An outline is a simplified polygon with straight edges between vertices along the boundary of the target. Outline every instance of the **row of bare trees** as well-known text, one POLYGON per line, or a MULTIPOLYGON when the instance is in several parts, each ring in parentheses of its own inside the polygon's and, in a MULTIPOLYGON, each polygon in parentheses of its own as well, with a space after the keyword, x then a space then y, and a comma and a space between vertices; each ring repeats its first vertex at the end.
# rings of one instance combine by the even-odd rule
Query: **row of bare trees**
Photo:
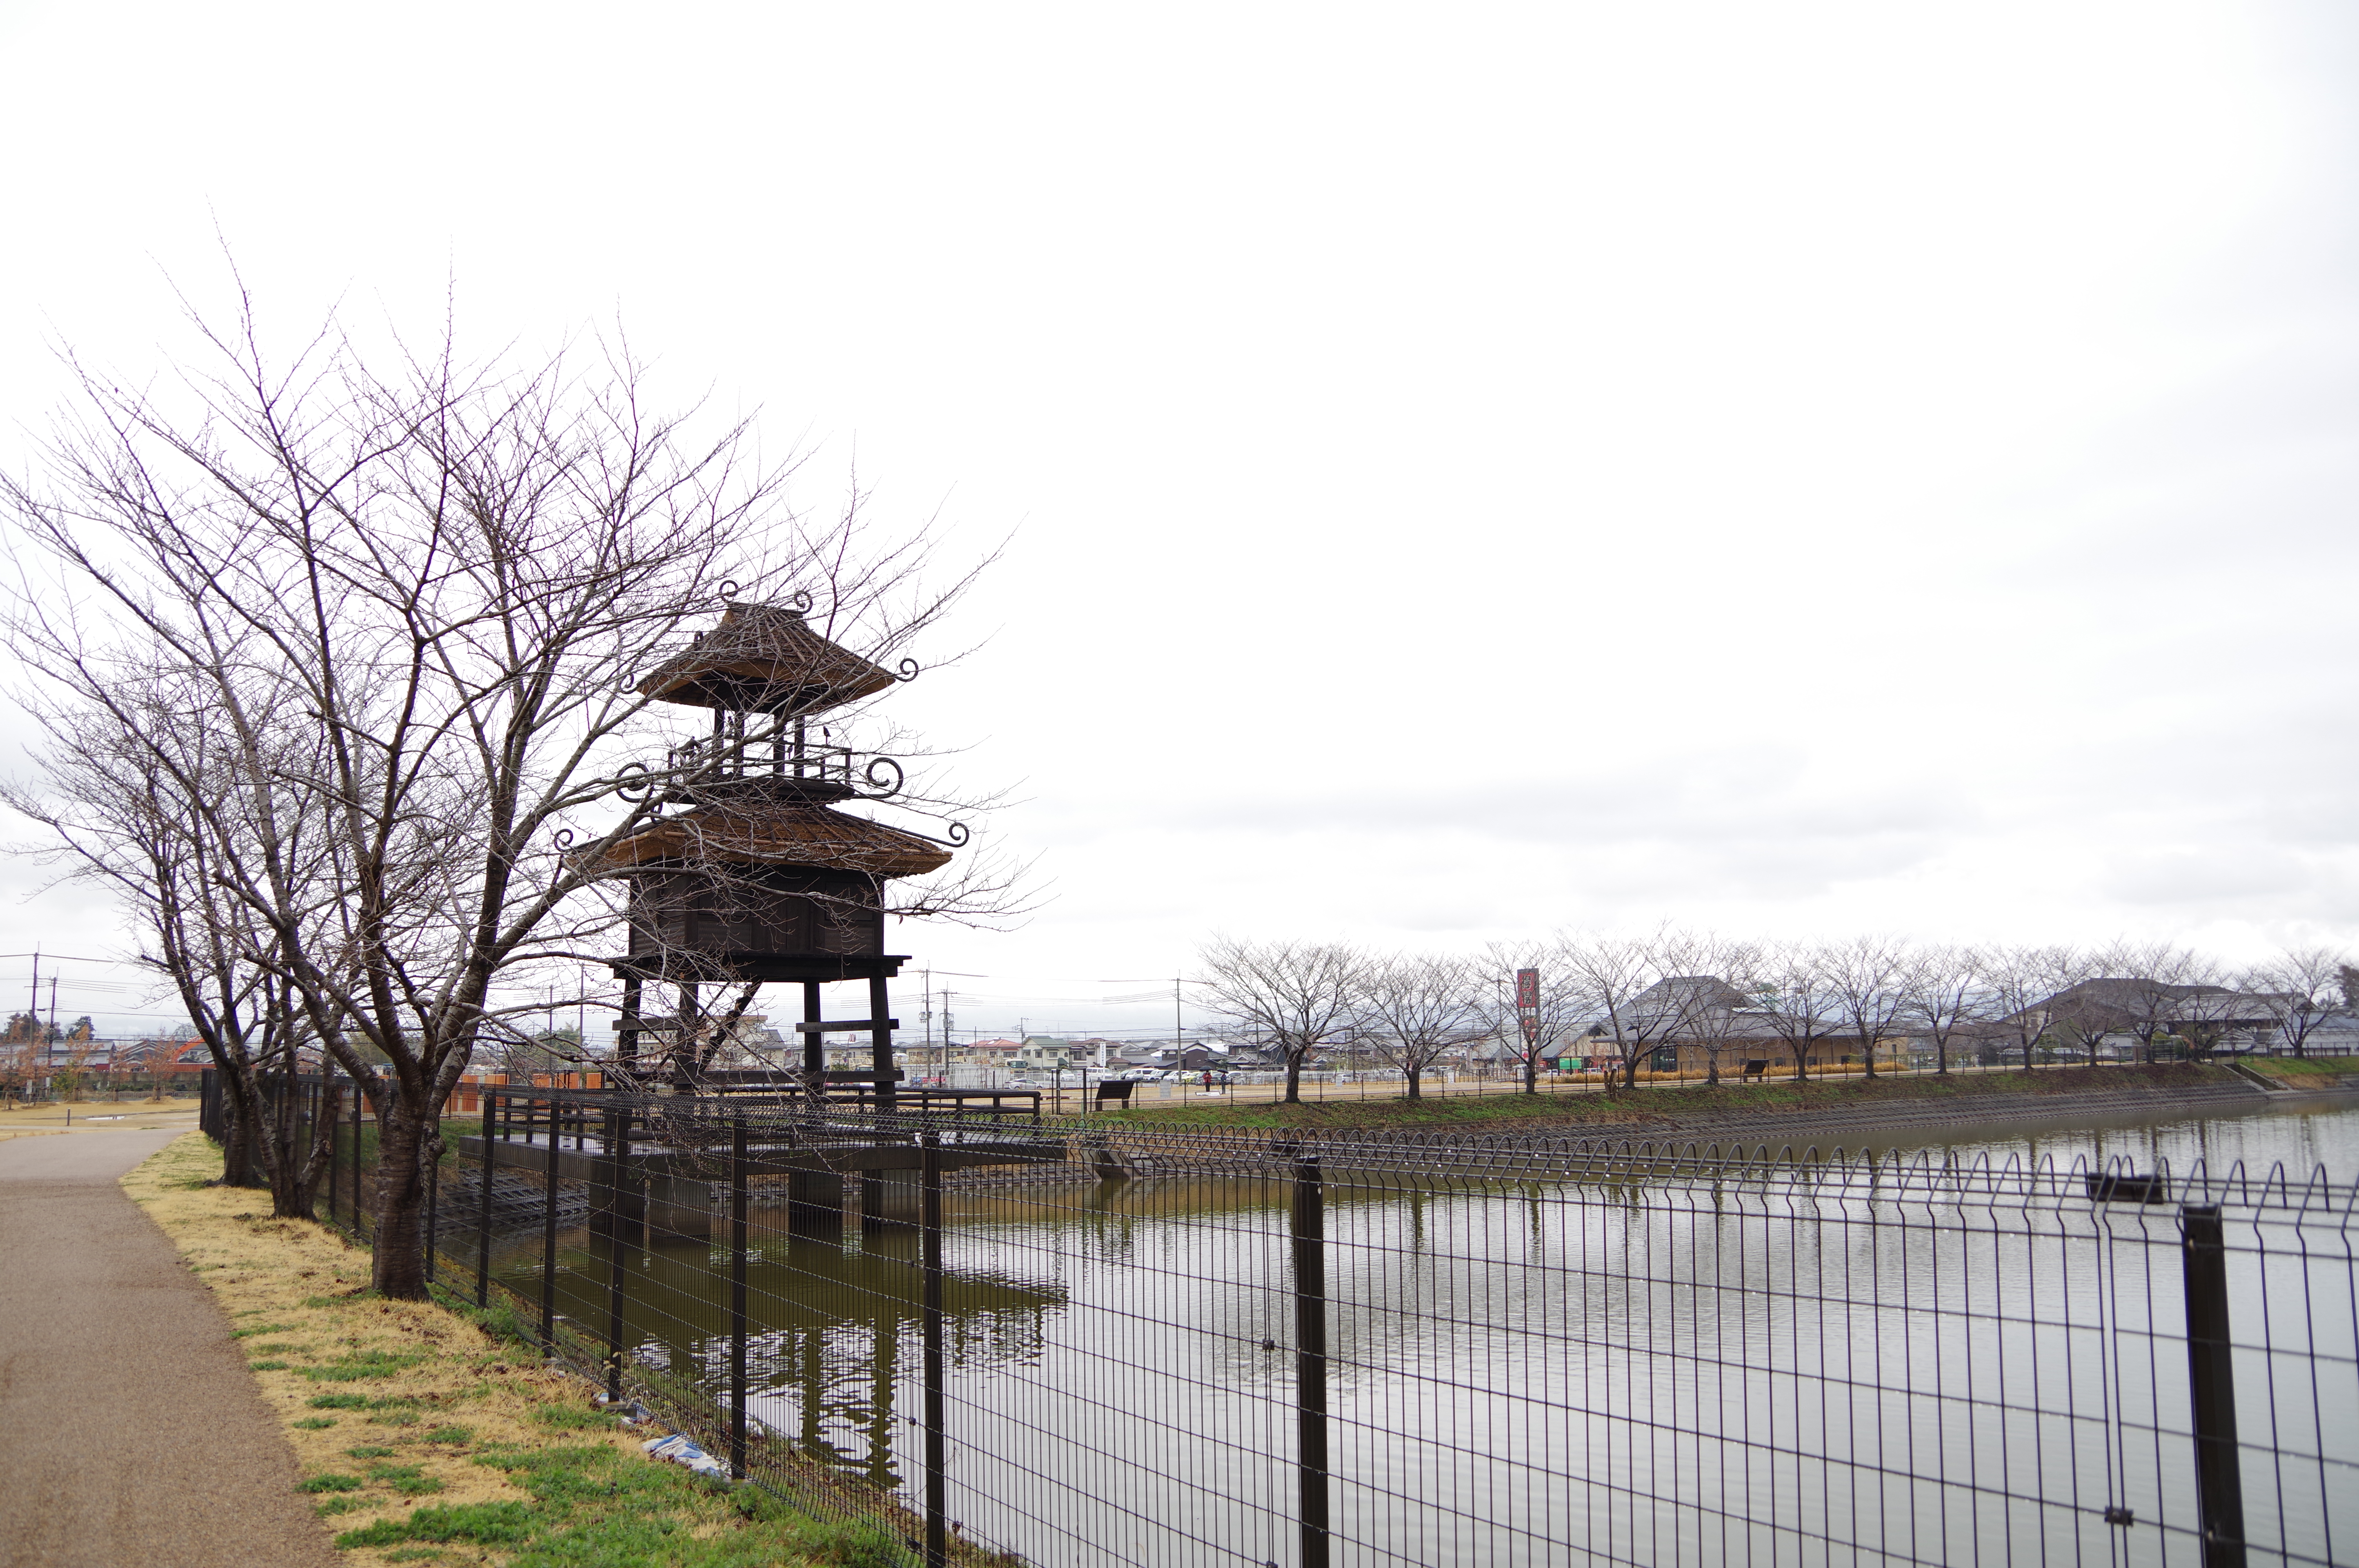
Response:
MULTIPOLYGON (((266 1075, 326 1060, 359 1085, 380 1125, 372 1284, 391 1297, 423 1295, 423 1172, 440 1154, 440 1110, 480 1044, 526 1038, 538 1008, 500 1005, 516 979, 611 960, 624 903, 600 853, 665 808, 667 778, 628 770, 672 738, 635 683, 735 598, 814 603, 813 627, 870 658, 891 659, 941 616, 973 577, 929 581, 928 535, 872 529, 859 496, 828 514, 803 514, 785 496, 793 463, 765 455, 750 424, 652 407, 642 364, 613 351, 471 360, 450 336, 365 352, 334 321, 297 353, 274 355, 243 295, 231 319, 190 318, 197 347, 171 375, 149 384, 68 362, 78 393, 0 495, 18 545, 6 625, 23 677, 13 694, 40 728, 39 776, 7 789, 4 802, 49 830, 45 848, 129 911, 143 960, 185 1011, 222 1075, 232 1122, 224 1180, 261 1168, 279 1215, 309 1217, 328 1150, 266 1114, 266 1075)), ((957 914, 994 897, 953 881, 914 892, 910 907, 957 914)))
POLYGON ((1811 1064, 1839 1051, 1875 1076, 1879 1045, 1899 1035, 1925 1043, 1944 1075, 1962 1046, 2032 1065, 2044 1045, 2093 1056, 2101 1040, 2127 1035, 2148 1062, 2166 1035, 2207 1054, 2231 1029, 2264 1026, 2299 1055, 2328 1020, 2359 1002, 2359 973, 2339 949, 2290 947, 2266 963, 2232 968, 2180 945, 2121 941, 2101 946, 1920 944, 1872 935, 1834 941, 1761 942, 1666 926, 1640 935, 1571 931, 1532 945, 1494 944, 1477 955, 1384 954, 1351 944, 1215 937, 1199 952, 1200 989, 1212 1011, 1274 1044, 1286 1059, 1286 1098, 1297 1101, 1305 1062, 1347 1045, 1371 1053, 1404 1073, 1412 1099, 1433 1065, 1479 1041, 1505 1041, 1520 1058, 1527 1089, 1535 1088, 1538 1063, 1567 1054, 1604 1059, 1627 1087, 1651 1054, 1676 1046, 1701 1054, 1708 1083, 1720 1082, 1724 1063, 1770 1051, 1807 1079, 1811 1064), (1538 992, 1519 1007, 1513 977, 1537 970, 1538 992))
POLYGON ((0 1041, 0 1107, 13 1107, 30 1086, 45 1081, 71 1099, 80 1098, 93 1062, 105 1051, 103 1069, 111 1089, 118 1089, 123 1079, 146 1076, 148 1100, 161 1101, 176 1079, 179 1055, 188 1042, 177 1035, 154 1036, 117 1046, 103 1045, 88 1029, 66 1039, 61 1047, 46 1038, 45 1033, 12 1028, 0 1041))

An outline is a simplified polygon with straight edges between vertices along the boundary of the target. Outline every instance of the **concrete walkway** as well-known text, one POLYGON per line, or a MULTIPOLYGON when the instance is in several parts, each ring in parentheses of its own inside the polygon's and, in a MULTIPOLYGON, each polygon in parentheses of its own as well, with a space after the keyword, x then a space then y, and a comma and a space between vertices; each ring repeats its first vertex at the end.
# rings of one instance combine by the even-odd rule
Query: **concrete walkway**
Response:
POLYGON ((77 1132, 0 1141, 0 1459, 8 1481, 0 1507, 0 1568, 330 1568, 341 1560, 306 1498, 294 1491, 299 1466, 209 1292, 183 1265, 173 1244, 116 1185, 117 1178, 179 1135, 177 1130, 77 1132))

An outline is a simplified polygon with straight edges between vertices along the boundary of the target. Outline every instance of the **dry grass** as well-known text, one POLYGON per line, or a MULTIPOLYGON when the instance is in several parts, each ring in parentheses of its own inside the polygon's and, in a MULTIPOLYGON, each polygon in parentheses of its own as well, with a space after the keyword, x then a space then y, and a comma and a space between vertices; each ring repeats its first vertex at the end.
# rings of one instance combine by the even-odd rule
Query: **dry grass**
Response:
POLYGON ((39 1102, 29 1107, 16 1105, 0 1113, 0 1130, 63 1130, 70 1126, 75 1132, 92 1129, 195 1128, 199 1112, 194 1101, 183 1100, 151 1103, 136 1098, 127 1098, 119 1103, 98 1099, 78 1102, 39 1102))
POLYGON ((123 1186, 171 1237, 240 1335, 258 1384, 353 1563, 434 1562, 556 1568, 560 1564, 683 1563, 703 1568, 820 1563, 890 1565, 901 1556, 878 1532, 814 1525, 746 1489, 721 1487, 641 1454, 647 1430, 625 1431, 592 1407, 592 1390, 575 1377, 541 1366, 531 1347, 440 1304, 384 1301, 367 1292, 368 1255, 318 1224, 270 1219, 266 1193, 203 1185, 221 1167, 215 1145, 191 1133, 124 1177, 123 1186))

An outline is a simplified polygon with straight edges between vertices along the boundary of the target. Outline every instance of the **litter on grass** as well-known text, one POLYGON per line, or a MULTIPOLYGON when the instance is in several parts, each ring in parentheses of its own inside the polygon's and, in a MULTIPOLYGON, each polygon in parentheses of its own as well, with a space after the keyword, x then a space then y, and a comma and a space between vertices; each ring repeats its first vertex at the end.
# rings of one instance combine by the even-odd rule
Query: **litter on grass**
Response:
POLYGON ((721 1479, 727 1478, 726 1467, 684 1434, 677 1434, 666 1438, 647 1440, 642 1447, 650 1457, 667 1460, 679 1464, 697 1474, 721 1479))

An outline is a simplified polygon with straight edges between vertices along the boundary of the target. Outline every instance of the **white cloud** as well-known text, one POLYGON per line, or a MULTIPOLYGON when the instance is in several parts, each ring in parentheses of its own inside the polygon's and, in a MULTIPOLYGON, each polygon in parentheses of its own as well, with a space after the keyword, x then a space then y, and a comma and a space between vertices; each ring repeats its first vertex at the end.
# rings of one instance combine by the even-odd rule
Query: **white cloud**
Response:
MULTIPOLYGON (((904 515, 946 508, 978 540, 1021 529, 973 613, 995 640, 904 694, 908 712, 974 749, 970 773, 1033 781, 1006 827, 1055 880, 1060 899, 1021 934, 907 933, 946 968, 1042 975, 1168 969, 1221 924, 1448 940, 1586 919, 2088 936, 2156 922, 2250 946, 2297 927, 2355 934, 2347 773, 2359 305, 2348 21, 2335 7, 1725 5, 1458 9, 712 8, 685 18, 615 7, 413 8, 401 18, 269 6, 16 10, 0 24, 20 242, 0 262, 0 407, 32 423, 57 389, 45 334, 139 370, 176 331, 159 269, 218 301, 217 219, 283 331, 334 298, 416 322, 456 276, 462 325, 481 341, 541 341, 619 310, 679 387, 767 406, 768 428, 860 469, 904 515)), ((56 907, 16 904, 0 921, 30 935, 56 907)))

